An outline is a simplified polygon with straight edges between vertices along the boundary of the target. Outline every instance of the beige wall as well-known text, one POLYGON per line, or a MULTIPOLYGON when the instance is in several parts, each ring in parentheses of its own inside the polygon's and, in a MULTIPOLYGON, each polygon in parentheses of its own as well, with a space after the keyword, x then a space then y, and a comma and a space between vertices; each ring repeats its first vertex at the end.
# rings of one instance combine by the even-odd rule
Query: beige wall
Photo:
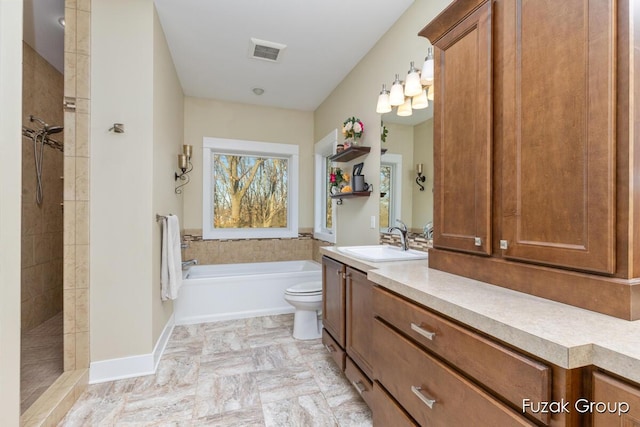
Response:
POLYGON ((413 215, 412 224, 414 229, 422 229, 426 223, 433 220, 433 181, 434 177, 433 170, 433 118, 422 123, 414 127, 414 150, 413 154, 414 164, 412 167, 412 171, 414 179, 412 199, 413 203, 413 215), (423 163, 426 180, 424 184, 424 191, 419 191, 419 187, 415 184, 415 173, 414 168, 416 163, 423 163))
POLYGON ((131 1, 123 0, 93 0, 92 85, 91 256, 91 362, 151 353, 173 311, 172 302, 162 302, 160 296, 160 260, 161 228, 154 215, 176 214, 183 220, 181 196, 175 194, 174 172, 183 141, 183 93, 152 0, 131 1), (107 131, 115 122, 125 124, 125 133, 117 134, 107 131))
POLYGON ((151 330, 152 302, 153 231, 157 229, 153 207, 154 126, 153 39, 154 8, 152 0, 93 0, 92 6, 91 123, 91 219, 90 223, 91 245, 91 298, 90 311, 91 333, 91 362, 150 353, 154 344, 151 330), (115 123, 124 123, 125 133, 119 134, 107 131, 115 123))
MULTIPOLYGON (((43 198, 41 206, 36 203, 36 175, 34 161, 34 144, 32 139, 22 138, 22 271, 21 284, 22 292, 21 323, 23 331, 29 330, 62 311, 63 221, 62 211, 63 191, 63 152, 48 146, 44 146, 42 174, 43 198)), ((59 126, 63 125, 63 109, 60 101, 63 97, 64 85, 63 75, 27 44, 23 43, 23 93, 22 125, 35 130, 42 128, 38 122, 30 122, 29 116, 33 115, 42 119, 50 125, 59 126)), ((50 136, 58 141, 63 142, 63 132, 50 136)))
MULTIPOLYGON (((424 58, 429 44, 427 40, 417 36, 418 32, 451 2, 447 0, 430 1, 418 0, 413 4, 339 85, 315 112, 314 131, 314 140, 319 140, 331 130, 341 126, 345 118, 356 115, 365 123, 364 145, 372 146, 372 151, 365 159, 364 173, 367 177, 367 181, 374 184, 374 189, 378 189, 379 180, 378 171, 380 154, 379 127, 380 117, 375 111, 376 102, 382 83, 390 85, 396 72, 404 76, 409 68, 409 61, 415 61, 418 65, 424 58)), ((369 228, 370 216, 378 216, 378 200, 374 196, 365 200, 355 199, 345 200, 344 204, 338 208, 337 219, 337 245, 362 244, 376 244, 378 240, 378 230, 369 228)))
POLYGON ((0 296, 0 384, 0 426, 19 426, 20 404, 20 310, 21 196, 21 134, 22 74, 22 1, 18 0, 0 1, 0 178, 4 185, 0 185, 0 296))
POLYGON ((313 228, 313 113, 309 112, 233 103, 216 100, 187 97, 185 101, 185 120, 184 141, 194 146, 193 169, 190 183, 184 187, 184 229, 202 229, 202 145, 203 137, 215 137, 288 144, 296 144, 300 146, 299 157, 299 228, 313 228))
MULTIPOLYGON (((174 173, 177 169, 177 154, 182 152, 184 122, 184 97, 158 16, 154 11, 153 29, 154 33, 153 102, 153 213, 164 215, 172 213, 178 216, 179 220, 183 221, 183 210, 182 197, 174 192, 175 184, 174 173)), ((159 223, 154 223, 152 227, 152 264, 151 298, 152 306, 152 341, 154 345, 173 312, 173 305, 171 301, 161 302, 160 281, 161 227, 159 223)))

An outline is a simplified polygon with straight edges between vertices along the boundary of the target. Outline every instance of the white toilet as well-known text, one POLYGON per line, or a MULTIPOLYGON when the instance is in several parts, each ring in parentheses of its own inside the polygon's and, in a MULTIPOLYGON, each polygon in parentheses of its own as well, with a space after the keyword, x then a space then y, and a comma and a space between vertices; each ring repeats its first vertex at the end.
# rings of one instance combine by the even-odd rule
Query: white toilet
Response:
POLYGON ((293 335, 295 339, 303 340, 316 339, 321 337, 322 329, 322 324, 319 317, 319 313, 322 307, 322 281, 306 282, 298 284, 286 289, 284 299, 295 308, 293 335))

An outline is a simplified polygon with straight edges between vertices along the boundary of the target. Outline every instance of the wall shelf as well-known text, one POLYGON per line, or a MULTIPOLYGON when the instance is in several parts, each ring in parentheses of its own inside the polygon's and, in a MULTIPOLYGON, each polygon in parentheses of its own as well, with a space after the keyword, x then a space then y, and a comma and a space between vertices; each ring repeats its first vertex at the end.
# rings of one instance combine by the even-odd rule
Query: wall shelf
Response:
POLYGON ((351 146, 343 151, 335 154, 329 157, 329 161, 342 162, 347 162, 356 158, 360 157, 369 153, 372 147, 355 146, 351 146))
POLYGON ((355 192, 341 193, 334 195, 329 196, 333 199, 337 199, 337 204, 341 205, 342 203, 342 199, 348 198, 361 197, 369 197, 371 193, 371 191, 361 191, 359 192, 355 192))

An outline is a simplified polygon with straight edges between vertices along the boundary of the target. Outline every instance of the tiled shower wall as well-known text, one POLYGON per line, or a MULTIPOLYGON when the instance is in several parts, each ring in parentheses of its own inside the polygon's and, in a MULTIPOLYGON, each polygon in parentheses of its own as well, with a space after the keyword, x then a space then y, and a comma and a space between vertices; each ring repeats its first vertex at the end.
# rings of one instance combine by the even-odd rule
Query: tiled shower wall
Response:
POLYGON ((188 246, 183 252, 183 260, 197 259, 200 264, 218 264, 302 260, 314 259, 320 263, 321 257, 318 248, 329 244, 315 239, 310 230, 301 230, 298 238, 264 239, 220 240, 202 240, 202 230, 185 230, 183 234, 183 240, 188 246))
POLYGON ((64 233, 63 237, 64 251, 64 372, 88 368, 89 361, 89 189, 90 140, 89 135, 90 111, 90 67, 91 27, 91 0, 65 0, 65 52, 64 95, 67 107, 64 112, 64 120, 67 131, 64 154, 64 233))
MULTIPOLYGON (((22 138, 22 239, 21 262, 22 266, 21 285, 21 328, 24 333, 41 324, 62 310, 63 302, 62 287, 63 265, 63 230, 62 225, 63 177, 63 153, 48 146, 44 146, 42 171, 43 193, 43 202, 40 206, 36 202, 36 176, 34 160, 34 144, 32 139, 22 138)), ((63 75, 23 41, 23 126, 36 130, 42 127, 36 122, 30 122, 30 115, 40 118, 52 126, 63 126, 63 112, 61 103, 64 83, 63 75)), ((50 136, 59 141, 63 141, 63 133, 50 136)))
MULTIPOLYGON (((56 425, 68 411, 86 387, 88 380, 89 354, 89 226, 90 92, 91 0, 65 0, 64 81, 64 125, 65 129, 63 197, 64 201, 63 224, 63 293, 64 373, 21 417, 21 425, 26 426, 56 425)), ((62 97, 57 101, 62 105, 62 97)))

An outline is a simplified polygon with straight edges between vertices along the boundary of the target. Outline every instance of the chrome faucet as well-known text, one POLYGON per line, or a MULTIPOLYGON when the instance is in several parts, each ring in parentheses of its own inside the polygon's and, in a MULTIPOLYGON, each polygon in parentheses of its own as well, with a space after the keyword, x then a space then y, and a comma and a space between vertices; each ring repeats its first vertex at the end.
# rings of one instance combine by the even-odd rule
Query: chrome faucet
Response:
POLYGON ((398 230, 400 233, 402 249, 403 251, 407 251, 409 249, 408 244, 407 237, 408 229, 405 223, 398 219, 396 219, 396 222, 400 224, 400 226, 389 227, 388 231, 390 234, 394 230, 398 230))
POLYGON ((192 259, 190 260, 182 261, 182 268, 184 269, 187 267, 198 264, 198 260, 196 259, 192 259))

